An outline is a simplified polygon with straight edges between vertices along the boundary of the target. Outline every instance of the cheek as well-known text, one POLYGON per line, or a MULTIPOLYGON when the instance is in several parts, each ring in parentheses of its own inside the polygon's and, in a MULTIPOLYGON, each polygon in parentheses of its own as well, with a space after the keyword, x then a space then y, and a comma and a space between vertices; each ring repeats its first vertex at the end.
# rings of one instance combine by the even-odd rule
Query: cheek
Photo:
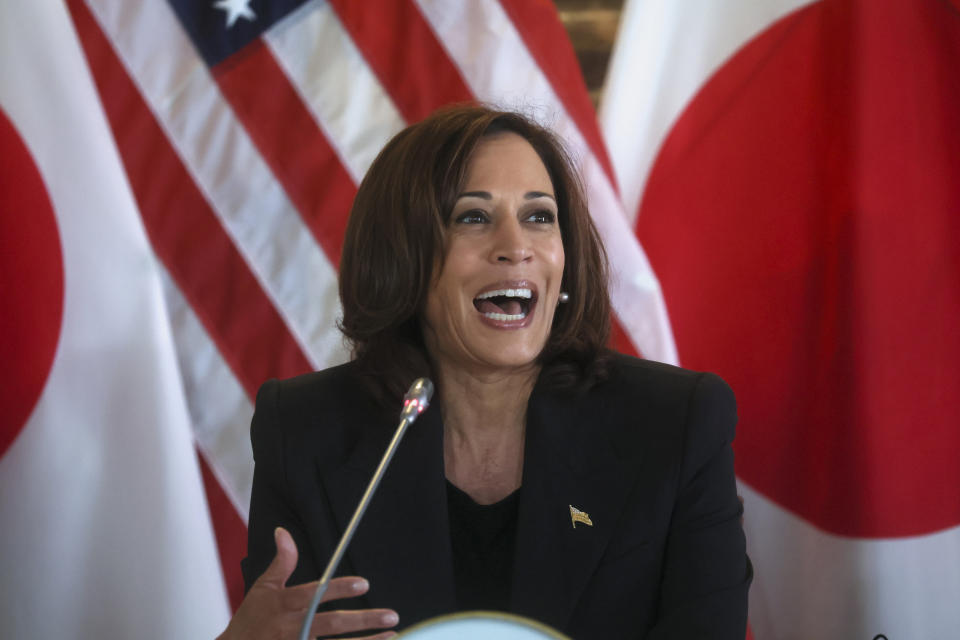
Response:
POLYGON ((435 333, 446 333, 452 328, 454 321, 460 314, 460 301, 455 291, 441 281, 434 286, 428 298, 424 318, 426 325, 435 333))
POLYGON ((438 283, 435 282, 428 295, 422 319, 422 323, 425 330, 436 334, 436 328, 444 326, 444 306, 442 292, 439 290, 438 283))
POLYGON ((553 265, 554 274, 558 279, 562 279, 565 266, 565 254, 562 242, 558 237, 556 244, 551 253, 550 260, 553 265))

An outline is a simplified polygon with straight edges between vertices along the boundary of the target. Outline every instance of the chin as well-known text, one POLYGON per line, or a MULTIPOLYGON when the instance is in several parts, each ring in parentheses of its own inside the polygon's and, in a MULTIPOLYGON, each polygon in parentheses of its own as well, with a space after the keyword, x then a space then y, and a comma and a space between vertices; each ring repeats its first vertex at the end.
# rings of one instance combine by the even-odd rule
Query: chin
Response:
POLYGON ((539 367, 539 358, 542 348, 518 348, 505 345, 495 353, 498 356, 487 361, 492 368, 506 370, 518 370, 539 367))

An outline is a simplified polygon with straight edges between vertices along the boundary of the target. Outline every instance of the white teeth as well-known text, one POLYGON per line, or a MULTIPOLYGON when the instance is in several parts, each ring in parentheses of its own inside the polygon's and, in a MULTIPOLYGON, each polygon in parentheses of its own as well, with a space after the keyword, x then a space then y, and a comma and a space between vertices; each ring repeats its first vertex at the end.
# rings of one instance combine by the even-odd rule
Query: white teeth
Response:
POLYGON ((520 320, 526 317, 525 313, 517 314, 489 313, 484 313, 483 316, 498 321, 513 321, 520 320))
POLYGON ((480 294, 475 298, 480 299, 487 299, 492 297, 501 296, 516 298, 532 298, 532 291, 528 288, 519 288, 517 289, 505 289, 489 291, 480 294))

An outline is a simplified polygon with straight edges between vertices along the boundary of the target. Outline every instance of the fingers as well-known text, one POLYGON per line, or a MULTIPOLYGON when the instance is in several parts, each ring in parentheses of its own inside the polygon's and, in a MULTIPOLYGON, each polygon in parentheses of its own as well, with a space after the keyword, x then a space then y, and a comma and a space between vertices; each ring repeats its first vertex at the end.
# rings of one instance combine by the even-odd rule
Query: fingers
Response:
MULTIPOLYGON (((370 584, 363 578, 350 576, 332 579, 323 597, 322 602, 359 596, 367 592, 370 584)), ((283 593, 283 606, 290 610, 306 610, 314 596, 318 582, 313 582, 286 588, 283 593)))
POLYGON ((352 577, 346 577, 336 578, 330 581, 328 588, 322 599, 322 602, 358 596, 368 591, 369 587, 369 583, 363 578, 350 576, 352 577))
POLYGON ((298 554, 296 546, 290 534, 283 527, 277 527, 274 531, 274 538, 277 550, 274 558, 257 582, 281 590, 297 565, 298 554))
MULTIPOLYGON (((317 581, 287 588, 285 584, 296 567, 298 554, 295 542, 285 529, 277 527, 274 532, 276 553, 271 563, 249 591, 233 617, 223 637, 232 638, 298 637, 300 629, 317 587, 317 581)), ((376 632, 397 625, 398 613, 388 609, 367 609, 355 611, 336 611, 314 614, 311 619, 310 635, 326 637, 361 632, 373 633, 367 636, 368 640, 382 640, 395 634, 391 632, 376 632)), ((369 583, 363 578, 353 576, 333 579, 329 584, 323 601, 331 601, 358 596, 368 591, 369 583)))
MULTIPOLYGON (((353 611, 338 611, 316 614, 312 623, 310 631, 311 636, 323 636, 338 635, 361 631, 386 628, 395 626, 399 620, 397 613, 389 609, 368 609, 353 611)), ((388 637, 388 634, 377 634, 373 637, 388 637)))

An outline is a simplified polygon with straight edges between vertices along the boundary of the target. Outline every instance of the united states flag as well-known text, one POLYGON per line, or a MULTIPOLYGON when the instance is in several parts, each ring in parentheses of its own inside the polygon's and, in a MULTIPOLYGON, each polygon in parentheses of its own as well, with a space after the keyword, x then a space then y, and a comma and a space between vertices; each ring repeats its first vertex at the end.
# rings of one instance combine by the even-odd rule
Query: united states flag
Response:
MULTIPOLYGON (((49 352, 20 401, 21 410, 4 421, 0 475, 6 496, 0 504, 7 592, 0 613, 7 636, 197 637, 218 632, 243 595, 239 569, 252 476, 248 431, 254 393, 263 381, 335 365, 350 357, 336 326, 339 311, 336 277, 342 234, 357 185, 380 148, 393 134, 444 104, 477 100, 527 112, 562 135, 583 172, 593 215, 611 256, 617 348, 668 362, 677 359, 660 291, 618 197, 613 174, 572 49, 552 3, 526 0, 260 1, 254 0, 162 1, 68 0, 65 7, 55 3, 12 3, 3 7, 5 112, 52 201, 52 225, 61 235, 48 249, 64 263, 58 289, 36 275, 22 308, 57 320, 38 348, 20 348, 15 365, 49 352), (57 449, 67 433, 73 451, 44 466, 46 452, 57 449), (32 553, 7 560, 16 546, 57 559, 36 567, 32 553), (160 380, 137 380, 142 371, 156 371, 160 380), (33 121, 38 109, 58 127, 33 121), (109 181, 93 172, 100 157, 109 181), (144 344, 150 346, 137 358, 127 357, 144 344), (58 153, 73 164, 57 166, 58 153), (71 329, 83 317, 83 332, 71 329)), ((14 225, 9 245, 27 246, 25 226, 14 225)), ((11 268, 22 269, 38 260, 21 250, 11 268)))

